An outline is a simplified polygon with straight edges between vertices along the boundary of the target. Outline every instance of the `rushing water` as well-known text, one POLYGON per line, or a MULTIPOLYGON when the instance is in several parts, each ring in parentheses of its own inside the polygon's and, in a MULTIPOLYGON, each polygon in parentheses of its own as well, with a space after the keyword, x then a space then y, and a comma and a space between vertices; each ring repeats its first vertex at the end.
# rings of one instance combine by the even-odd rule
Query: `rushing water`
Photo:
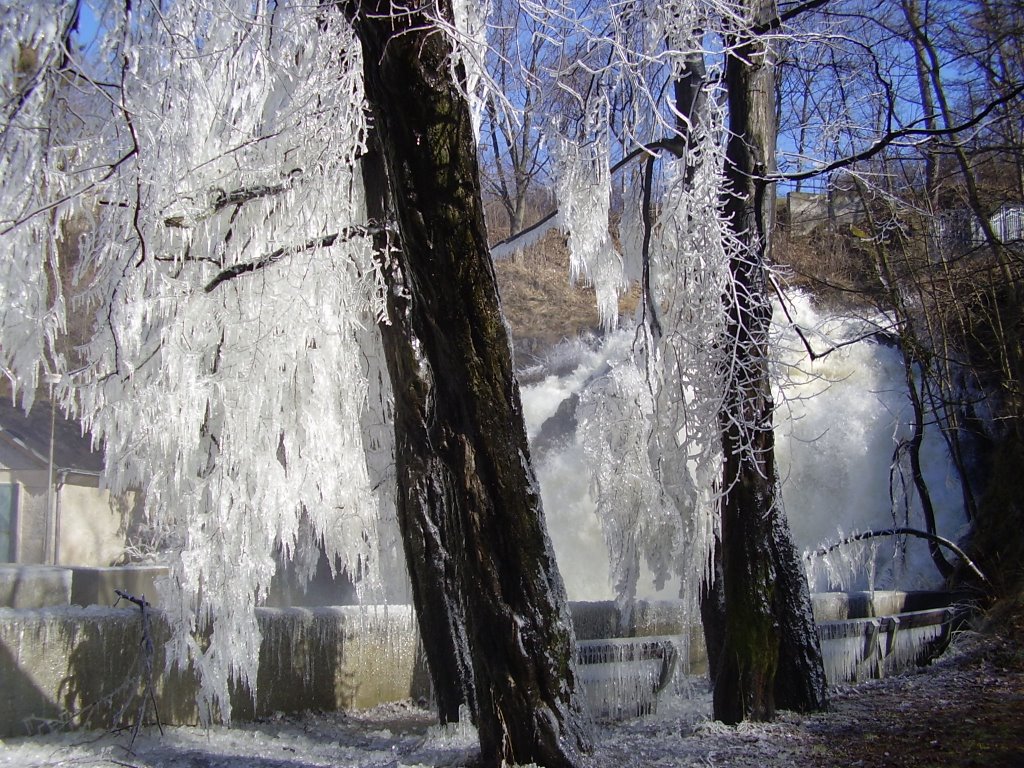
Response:
MULTIPOLYGON (((812 550, 856 532, 906 525, 905 498, 910 500, 909 526, 925 528, 914 493, 890 501, 890 469, 896 443, 909 437, 911 412, 900 351, 872 339, 844 346, 812 363, 794 330, 780 326, 775 345, 777 458, 786 510, 798 549, 812 550)), ((535 456, 548 525, 571 600, 597 600, 611 597, 607 557, 583 452, 564 403, 604 370, 613 349, 631 342, 630 333, 610 336, 603 346, 575 342, 556 349, 548 366, 554 372, 522 388, 528 431, 535 444, 535 456)), ((817 557, 811 570, 811 590, 882 588, 933 588, 941 583, 923 541, 912 539, 899 549, 890 538, 845 547, 826 562, 817 557)), ((955 540, 963 531, 964 520, 958 483, 951 469, 944 442, 934 426, 926 431, 922 460, 928 485, 936 508, 939 534, 955 540)), ((791 313, 819 354, 836 342, 859 337, 872 327, 863 320, 819 315, 805 297, 796 296, 791 313)), ((659 593, 649 578, 641 582, 639 594, 649 597, 674 597, 671 584, 659 593)))

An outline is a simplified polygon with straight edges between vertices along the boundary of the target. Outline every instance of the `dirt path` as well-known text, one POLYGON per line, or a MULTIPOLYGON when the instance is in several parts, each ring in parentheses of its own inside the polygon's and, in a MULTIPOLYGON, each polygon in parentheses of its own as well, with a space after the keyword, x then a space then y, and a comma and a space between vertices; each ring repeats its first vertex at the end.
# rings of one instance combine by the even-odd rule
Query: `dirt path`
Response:
POLYGON ((901 767, 950 766, 966 768, 1024 768, 1024 613, 1018 610, 987 633, 963 633, 947 655, 925 670, 888 681, 879 681, 836 693, 831 716, 807 719, 805 726, 820 754, 827 753, 827 758, 813 763, 819 765, 897 766, 901 767))
POLYGON ((993 631, 959 633, 949 651, 931 666, 893 678, 833 690, 831 712, 806 717, 783 711, 775 722, 764 724, 746 723, 731 729, 701 717, 619 724, 603 741, 597 757, 600 766, 648 766, 721 768, 847 768, 1024 768, 1024 610, 1018 610, 993 631))

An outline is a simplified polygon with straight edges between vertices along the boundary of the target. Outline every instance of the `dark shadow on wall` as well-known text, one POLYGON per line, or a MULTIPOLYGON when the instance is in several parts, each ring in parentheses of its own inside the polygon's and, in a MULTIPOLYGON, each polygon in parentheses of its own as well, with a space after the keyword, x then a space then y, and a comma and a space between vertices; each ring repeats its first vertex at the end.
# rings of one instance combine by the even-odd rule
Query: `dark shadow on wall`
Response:
POLYGON ((165 672, 165 649, 170 633, 160 614, 151 612, 148 631, 144 633, 142 611, 134 609, 112 609, 97 614, 95 618, 83 617, 70 632, 73 638, 68 657, 68 674, 60 684, 59 699, 67 726, 116 731, 122 729, 161 723, 191 724, 198 722, 195 697, 198 686, 193 675, 175 670, 165 672))
POLYGON ((321 546, 313 578, 307 583, 297 575, 295 564, 278 551, 277 558, 277 569, 268 591, 267 606, 278 608, 335 605, 352 605, 358 602, 355 588, 347 572, 340 568, 340 562, 336 562, 333 574, 325 551, 321 546))
POLYGON ((28 675, 19 666, 17 657, 5 642, 0 641, 0 720, 0 738, 27 736, 51 730, 58 721, 61 714, 60 707, 45 694, 28 675))
POLYGON ((307 608, 261 609, 258 616, 262 639, 255 701, 252 692, 236 684, 232 691, 232 717, 243 722, 269 717, 275 713, 328 712, 343 708, 346 692, 357 684, 352 677, 344 674, 343 661, 346 650, 344 623, 328 609, 311 610, 307 608))
MULTIPOLYGON (((28 735, 44 728, 84 728, 114 731, 161 724, 198 724, 196 674, 166 668, 166 649, 171 633, 162 613, 153 609, 148 632, 144 631, 142 614, 138 608, 94 608, 73 608, 55 612, 26 612, 30 626, 12 625, 9 632, 21 645, 0 645, 4 687, 0 723, 8 735, 28 735), (16 660, 26 662, 23 670, 17 669, 16 660), (27 717, 34 725, 19 725, 27 717)), ((232 692, 233 719, 239 722, 307 711, 328 712, 373 706, 384 701, 428 700, 429 681, 421 649, 417 648, 410 609, 406 606, 335 607, 262 609, 256 613, 263 636, 255 702, 251 693, 236 685, 232 692)))

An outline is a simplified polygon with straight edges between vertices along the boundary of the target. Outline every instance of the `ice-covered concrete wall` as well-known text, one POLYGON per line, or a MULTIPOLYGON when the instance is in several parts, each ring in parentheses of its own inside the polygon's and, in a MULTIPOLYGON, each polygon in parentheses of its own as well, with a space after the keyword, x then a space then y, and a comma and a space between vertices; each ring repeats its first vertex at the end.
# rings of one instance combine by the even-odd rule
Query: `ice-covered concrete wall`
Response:
MULTIPOLYGON (((147 720, 154 720, 142 675, 140 612, 135 608, 84 607, 63 605, 33 610, 0 609, 0 737, 31 733, 47 727, 82 726, 107 728, 132 722, 145 704, 147 720)), ((410 606, 259 608, 258 617, 263 637, 255 703, 248 693, 239 690, 232 700, 233 717, 242 721, 278 712, 351 710, 412 698, 430 697, 430 683, 410 606)), ((626 616, 611 602, 571 604, 579 639, 660 635, 686 636, 679 641, 680 653, 703 659, 699 629, 685 629, 680 604, 669 602, 641 602, 626 616)), ((153 610, 154 670, 153 693, 162 723, 196 723, 196 680, 192 674, 166 673, 163 647, 170 631, 158 610, 153 610)), ((136 594, 147 593, 153 569, 75 569, 73 586, 67 585, 73 603, 108 602, 114 586, 136 594)))
MULTIPOLYGON (((156 720, 143 673, 141 619, 139 610, 91 606, 26 610, 0 609, 0 737, 30 734, 44 728, 78 726, 109 728, 132 723, 144 705, 148 722, 156 720)), ((342 607, 259 609, 258 618, 263 638, 255 703, 248 692, 238 690, 232 700, 234 718, 245 720, 278 712, 351 710, 373 706, 377 703, 429 696, 429 682, 419 648, 411 609, 407 606, 342 607)), ((198 719, 196 701, 197 682, 191 673, 165 673, 163 647, 170 631, 158 611, 153 613, 153 698, 162 723, 195 723, 198 719)))
MULTIPOLYGON (((147 722, 155 719, 143 669, 141 616, 137 608, 93 607, 68 606, 39 609, 0 609, 0 737, 28 734, 49 727, 83 726, 107 728, 134 723, 144 706, 147 722)), ((233 717, 243 721, 277 712, 352 710, 405 699, 429 697, 430 686, 411 607, 402 605, 259 609, 258 618, 263 637, 255 702, 248 692, 238 690, 232 701, 233 717)), ((835 683, 892 673, 927 658, 947 637, 953 614, 944 610, 920 611, 949 599, 947 595, 877 592, 813 596, 829 681, 835 683), (907 611, 902 619, 866 618, 907 611)), ((571 603, 577 638, 584 641, 626 637, 670 639, 681 670, 700 675, 705 659, 700 627, 686 625, 680 602, 639 602, 626 614, 610 602, 571 603)), ((165 673, 163 648, 170 631, 158 610, 153 610, 153 698, 162 723, 195 723, 197 682, 190 673, 165 673)), ((615 682, 614 692, 639 683, 648 686, 661 673, 663 656, 642 658, 630 650, 637 674, 625 681, 623 670, 594 669, 591 679, 615 682)), ((94 578, 89 590, 81 580, 78 597, 109 592, 111 574, 96 568, 84 575, 94 578)), ((146 589, 140 581, 136 594, 146 589)))

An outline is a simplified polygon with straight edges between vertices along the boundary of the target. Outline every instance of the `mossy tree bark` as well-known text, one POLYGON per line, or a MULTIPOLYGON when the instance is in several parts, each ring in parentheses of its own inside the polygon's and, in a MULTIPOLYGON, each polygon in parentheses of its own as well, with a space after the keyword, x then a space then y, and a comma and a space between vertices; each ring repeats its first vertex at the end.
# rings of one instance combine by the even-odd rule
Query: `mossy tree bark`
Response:
MULTIPOLYGON (((409 560, 431 559, 429 567, 410 562, 416 586, 414 597, 423 633, 453 633, 451 640, 425 645, 434 680, 470 659, 483 764, 535 763, 554 768, 578 765, 590 744, 575 667, 575 643, 565 594, 544 524, 538 489, 532 470, 507 331, 501 315, 483 219, 475 146, 468 103, 453 74, 451 42, 424 11, 392 15, 391 3, 377 0, 346 6, 364 50, 366 92, 384 160, 401 241, 387 273, 397 340, 386 333, 394 392, 402 526, 409 560), (446 618, 431 625, 423 617, 435 612, 446 618)), ((438 6, 450 22, 452 8, 443 1, 438 6)))
MULTIPOLYGON (((387 317, 380 324, 384 353, 393 390, 397 497, 396 508, 421 638, 433 679, 433 693, 441 724, 459 722, 464 706, 475 723, 477 715, 472 666, 465 630, 465 614, 461 593, 447 586, 460 583, 459 558, 453 557, 452 542, 459 542, 458 520, 452 518, 450 505, 433 501, 437 488, 431 479, 446 472, 431 451, 426 409, 434 382, 429 369, 421 369, 415 333, 411 324, 410 301, 402 289, 401 260, 392 258, 394 245, 385 230, 376 236, 375 248, 387 284, 400 290, 390 290, 387 297, 387 317)), ((388 176, 378 135, 371 133, 361 165, 369 220, 382 222, 391 218, 391 198, 387 182, 388 176)))
POLYGON ((727 188, 723 204, 736 244, 730 255, 731 291, 725 298, 728 336, 732 345, 725 400, 720 415, 724 455, 723 478, 722 535, 715 569, 721 582, 714 584, 702 609, 714 677, 714 716, 725 722, 771 719, 777 706, 807 711, 826 707, 825 678, 807 585, 781 506, 774 454, 773 401, 767 365, 771 307, 766 286, 769 237, 774 208, 774 187, 765 180, 775 169, 774 61, 765 39, 749 30, 764 25, 778 13, 773 0, 748 0, 750 27, 736 30, 727 41, 726 68, 730 134, 726 160, 727 188))

